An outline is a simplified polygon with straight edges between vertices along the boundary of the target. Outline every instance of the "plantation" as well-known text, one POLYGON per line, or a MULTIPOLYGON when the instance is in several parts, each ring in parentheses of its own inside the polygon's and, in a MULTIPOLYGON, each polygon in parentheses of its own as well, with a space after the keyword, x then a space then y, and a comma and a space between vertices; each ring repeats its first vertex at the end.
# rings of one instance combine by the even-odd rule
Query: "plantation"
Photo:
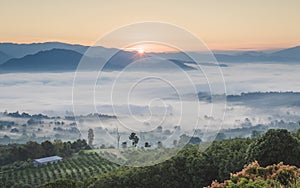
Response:
POLYGON ((110 162, 102 158, 96 153, 90 153, 86 154, 81 152, 79 155, 73 157, 62 161, 57 163, 35 167, 32 166, 18 169, 5 171, 0 173, 0 187, 11 187, 13 186, 18 187, 26 185, 33 187, 37 187, 42 185, 46 182, 52 181, 63 178, 70 179, 78 181, 82 181, 88 177, 108 172, 119 167, 115 164, 110 162))

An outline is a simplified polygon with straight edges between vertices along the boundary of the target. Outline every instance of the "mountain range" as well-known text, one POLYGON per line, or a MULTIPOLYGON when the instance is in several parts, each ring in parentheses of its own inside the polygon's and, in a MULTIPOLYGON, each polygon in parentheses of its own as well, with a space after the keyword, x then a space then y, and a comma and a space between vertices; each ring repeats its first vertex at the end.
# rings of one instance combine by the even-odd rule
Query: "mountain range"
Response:
MULTIPOLYGON (((84 57, 89 63, 88 67, 93 68, 100 63, 104 63, 104 57, 108 54, 119 52, 111 58, 105 66, 105 70, 120 70, 124 68, 134 61, 138 59, 136 53, 132 52, 99 46, 93 47, 56 42, 48 42, 44 43, 21 44, 7 43, 0 43, 0 73, 11 72, 30 72, 75 71, 82 57, 84 57), (88 56, 83 55, 89 48, 88 56)), ((296 63, 300 62, 300 46, 289 48, 277 51, 271 53, 262 51, 251 51, 231 53, 226 53, 226 51, 214 53, 215 58, 222 64, 211 64, 210 60, 206 60, 207 54, 203 54, 196 52, 190 52, 193 53, 198 53, 203 59, 202 66, 221 66, 226 67, 228 63, 261 62, 268 63, 268 62, 283 63, 296 63)), ((142 58, 154 56, 163 58, 181 68, 187 70, 192 70, 195 63, 182 52, 172 52, 168 53, 148 53, 142 58)))

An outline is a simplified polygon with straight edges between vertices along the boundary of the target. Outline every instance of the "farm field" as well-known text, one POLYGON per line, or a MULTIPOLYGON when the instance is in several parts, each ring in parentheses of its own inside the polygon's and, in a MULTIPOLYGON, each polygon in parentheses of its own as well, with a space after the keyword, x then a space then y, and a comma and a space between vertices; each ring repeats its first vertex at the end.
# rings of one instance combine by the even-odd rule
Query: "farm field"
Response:
POLYGON ((38 187, 42 185, 46 182, 52 181, 63 178, 81 181, 87 178, 92 176, 97 175, 111 171, 118 168, 118 165, 110 162, 102 158, 96 153, 82 153, 71 158, 65 159, 62 161, 57 163, 45 165, 38 167, 32 167, 34 166, 8 171, 0 172, 0 187, 10 187, 10 185, 18 183, 23 185, 26 184, 30 185, 34 187, 38 187))

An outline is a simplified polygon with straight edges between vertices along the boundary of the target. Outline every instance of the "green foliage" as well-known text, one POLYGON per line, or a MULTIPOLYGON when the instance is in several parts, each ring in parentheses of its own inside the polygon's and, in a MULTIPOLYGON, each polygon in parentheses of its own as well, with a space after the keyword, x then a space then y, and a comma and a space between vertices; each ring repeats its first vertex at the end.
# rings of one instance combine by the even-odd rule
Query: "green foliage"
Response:
MULTIPOLYGON (((279 151, 275 148, 279 148, 287 153, 280 153, 290 162, 297 161, 298 154, 294 153, 290 155, 292 151, 295 152, 295 150, 290 150, 293 146, 297 146, 298 142, 289 132, 281 130, 271 130, 257 139, 242 139, 238 138, 234 139, 218 141, 213 142, 209 148, 204 152, 199 152, 198 147, 194 146, 186 147, 182 150, 173 158, 155 166, 138 168, 125 168, 112 174, 105 174, 101 176, 93 183, 89 184, 92 187, 158 187, 201 187, 209 185, 212 180, 224 181, 230 177, 230 173, 234 173, 241 170, 249 161, 249 151, 255 153, 258 159, 265 159, 266 153, 270 154, 266 160, 275 161, 282 158, 272 154, 272 150, 279 151), (257 146, 261 151, 251 150, 257 146)), ((277 180, 270 180, 266 181, 262 180, 242 179, 232 179, 232 187, 263 187, 271 185, 275 186, 284 181, 289 174, 281 173, 277 180), (280 176, 282 180, 279 181, 280 176)), ((255 173, 264 174, 265 172, 263 168, 259 168, 255 173)))
POLYGON ((265 166, 278 163, 282 161, 287 164, 295 165, 300 167, 300 143, 298 139, 291 134, 287 130, 281 129, 276 130, 270 129, 272 130, 267 131, 264 135, 260 137, 254 142, 250 145, 247 152, 247 156, 248 162, 252 162, 252 161, 256 160, 263 166, 265 166))
POLYGON ((225 133, 222 133, 220 132, 216 135, 215 139, 216 141, 220 141, 226 139, 226 137, 225 133))
POLYGON ((70 157, 73 153, 83 149, 87 149, 89 148, 85 140, 81 140, 79 139, 75 141, 71 143, 72 142, 63 142, 60 140, 54 140, 54 142, 47 141, 43 142, 40 145, 39 143, 30 141, 25 144, 18 144, 0 145, 0 165, 9 164, 19 161, 25 161, 29 159, 33 159, 45 157, 54 155, 58 155, 62 157, 70 157))
POLYGON ((225 140, 224 140, 220 142, 214 141, 210 147, 205 151, 206 159, 213 167, 213 172, 214 174, 212 176, 219 181, 223 181, 226 179, 228 179, 231 172, 235 172, 240 170, 247 164, 246 155, 246 151, 249 146, 249 145, 254 141, 250 139, 246 139, 236 138, 237 139, 225 140))
POLYGON ((10 187, 14 186, 16 187, 20 187, 24 185, 39 186, 51 181, 46 187, 54 187, 61 184, 61 185, 65 184, 67 186, 60 186, 63 187, 67 187, 74 184, 79 185, 77 181, 82 181, 92 176, 97 175, 108 172, 117 168, 118 166, 104 159, 95 153, 91 153, 87 154, 82 154, 72 158, 66 159, 57 163, 49 164, 38 167, 34 167, 31 165, 30 167, 3 171, 0 174, 0 187, 10 187), (72 179, 72 182, 62 180, 54 181, 61 178, 66 179, 72 179))
POLYGON ((89 129, 88 132, 88 143, 91 147, 93 144, 94 138, 94 134, 93 129, 89 129))
MULTIPOLYGON (((178 148, 166 148, 163 147, 159 148, 151 149, 145 148, 128 148, 120 152, 125 159, 126 157, 126 161, 123 161, 125 166, 150 166, 164 161, 170 157, 168 156, 173 156, 178 152, 178 148)), ((111 160, 113 160, 113 156, 110 155, 105 157, 110 157, 111 160)), ((115 158, 120 162, 121 162, 121 158, 115 158)), ((105 152, 104 155, 105 156, 105 152)))
POLYGON ((261 131, 253 130, 251 134, 251 138, 257 138, 261 135, 261 131))
POLYGON ((231 175, 230 180, 227 180, 222 183, 215 181, 211 184, 210 188, 224 188, 222 187, 231 188, 237 188, 241 187, 246 188, 250 188, 279 187, 277 188, 286 187, 299 187, 300 183, 300 169, 294 166, 285 165, 281 162, 282 163, 272 165, 265 167, 261 167, 257 161, 252 163, 245 168, 241 171, 231 175))
POLYGON ((68 179, 59 179, 53 182, 50 182, 44 185, 43 187, 46 188, 61 188, 59 187, 68 188, 78 188, 83 187, 83 184, 81 182, 75 181, 68 179))
POLYGON ((210 182, 207 177, 207 174, 211 168, 205 161, 202 154, 199 151, 197 146, 188 146, 178 153, 176 156, 169 160, 159 164, 153 166, 136 168, 122 168, 122 169, 112 173, 104 174, 102 176, 98 177, 97 181, 93 182, 88 186, 93 187, 99 187, 103 188, 114 187, 142 187, 157 188, 162 187, 166 188, 170 187, 175 188, 188 187, 200 187, 210 182))
MULTIPOLYGON (((258 165, 258 163, 253 163, 246 168, 243 167, 256 159, 264 166, 282 161, 288 164, 295 165, 299 164, 299 139, 285 130, 270 130, 266 134, 262 135, 255 139, 244 139, 240 138, 218 141, 214 141, 204 152, 200 152, 201 145, 190 145, 185 147, 181 150, 173 157, 161 163, 152 166, 135 168, 133 167, 123 167, 116 170, 118 166, 106 161, 97 154, 93 153, 87 153, 82 151, 77 156, 58 163, 37 168, 26 166, 30 161, 22 163, 16 162, 14 168, 8 168, 2 173, 0 173, 0 187, 10 187, 23 184, 35 185, 41 185, 48 182, 45 186, 51 187, 95 187, 108 188, 112 187, 117 188, 135 187, 164 188, 179 188, 183 187, 187 188, 202 187, 209 185, 216 187, 256 187, 278 187, 282 186, 295 187, 300 187, 299 178, 300 176, 299 169, 295 171, 295 167, 285 166, 281 163, 277 165, 272 165, 265 168, 258 165), (210 183, 214 180, 223 181, 229 179, 223 183, 210 183), (231 175, 229 174, 241 171, 241 172, 231 175)), ((34 143, 30 143, 27 147, 35 149, 40 153, 40 148, 47 148, 56 152, 72 152, 77 148, 84 148, 82 144, 76 142, 76 147, 73 143, 67 142, 55 141, 52 146, 48 143, 44 143, 39 146, 34 143)), ((133 148, 122 155, 138 156, 131 161, 143 162, 154 160, 153 156, 147 154, 147 149, 140 149, 133 148), (144 156, 136 152, 145 152, 144 156)), ((155 149, 162 155, 168 155, 174 152, 174 148, 155 149)), ((204 145, 207 143, 200 143, 204 145)))
POLYGON ((245 154, 246 149, 251 142, 251 139, 235 139, 231 140, 226 140, 219 142, 214 142, 205 153, 201 153, 199 150, 199 146, 187 146, 172 158, 162 163, 153 166, 137 168, 123 168, 115 172, 103 175, 97 178, 97 181, 90 181, 89 187, 99 187, 103 188, 110 187, 153 187, 158 188, 162 187, 166 188, 170 187, 174 188, 187 187, 202 187, 208 185, 213 179, 224 179, 225 177, 229 177, 229 173, 233 171, 241 170, 246 163, 245 154))

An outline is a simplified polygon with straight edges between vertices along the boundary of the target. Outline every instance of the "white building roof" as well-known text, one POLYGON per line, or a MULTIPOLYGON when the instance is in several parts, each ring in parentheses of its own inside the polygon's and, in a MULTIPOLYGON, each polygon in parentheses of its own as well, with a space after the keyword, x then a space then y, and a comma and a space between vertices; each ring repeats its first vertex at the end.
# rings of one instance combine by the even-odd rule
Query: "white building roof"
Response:
POLYGON ((47 157, 33 160, 39 163, 46 163, 54 161, 62 160, 64 158, 57 156, 50 156, 52 157, 47 157))

